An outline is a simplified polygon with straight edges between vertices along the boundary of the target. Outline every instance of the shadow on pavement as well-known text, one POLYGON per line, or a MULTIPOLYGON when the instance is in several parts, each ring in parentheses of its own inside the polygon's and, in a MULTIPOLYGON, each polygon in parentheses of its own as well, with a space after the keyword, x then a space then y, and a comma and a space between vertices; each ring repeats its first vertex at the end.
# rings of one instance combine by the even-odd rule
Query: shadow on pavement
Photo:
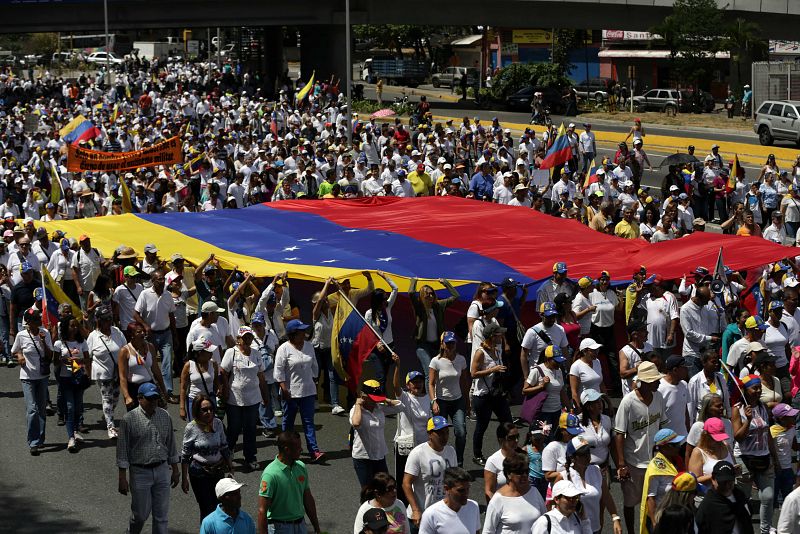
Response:
POLYGON ((34 495, 24 494, 17 488, 13 488, 0 482, 0 495, 3 495, 3 505, 0 509, 0 522, 5 532, 14 532, 18 534, 32 534, 45 532, 52 533, 89 533, 102 532, 97 528, 88 526, 78 518, 79 514, 76 509, 75 515, 71 517, 65 517, 62 511, 55 509, 34 495))

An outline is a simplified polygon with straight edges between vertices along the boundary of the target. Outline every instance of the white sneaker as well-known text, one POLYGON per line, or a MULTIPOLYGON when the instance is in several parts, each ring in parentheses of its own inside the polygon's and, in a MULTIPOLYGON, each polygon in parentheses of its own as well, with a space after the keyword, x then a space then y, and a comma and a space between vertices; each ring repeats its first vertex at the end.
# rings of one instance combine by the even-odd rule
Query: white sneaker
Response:
POLYGON ((338 405, 335 405, 332 409, 331 411, 332 415, 339 415, 344 413, 345 409, 338 405))
POLYGON ((283 413, 282 410, 275 410, 274 412, 274 416, 277 417, 282 417, 283 413))
POLYGON ((109 429, 108 430, 108 435, 109 439, 115 439, 118 437, 118 433, 116 429, 117 428, 111 428, 109 429))
POLYGON ((67 449, 70 452, 76 452, 77 450, 77 446, 75 438, 70 438, 68 442, 67 449))
POLYGON ((82 442, 85 440, 83 436, 78 432, 76 431, 74 434, 74 440, 81 442, 82 442))

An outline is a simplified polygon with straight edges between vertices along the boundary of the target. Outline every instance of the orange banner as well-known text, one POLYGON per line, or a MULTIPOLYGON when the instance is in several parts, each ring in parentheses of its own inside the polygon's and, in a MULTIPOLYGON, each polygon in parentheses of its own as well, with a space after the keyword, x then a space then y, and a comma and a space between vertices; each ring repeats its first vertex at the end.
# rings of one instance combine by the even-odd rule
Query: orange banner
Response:
POLYGON ((69 144, 67 169, 71 172, 96 171, 122 171, 145 167, 150 167, 158 165, 169 165, 183 163, 183 158, 180 139, 176 136, 142 150, 130 152, 117 153, 88 150, 69 144))

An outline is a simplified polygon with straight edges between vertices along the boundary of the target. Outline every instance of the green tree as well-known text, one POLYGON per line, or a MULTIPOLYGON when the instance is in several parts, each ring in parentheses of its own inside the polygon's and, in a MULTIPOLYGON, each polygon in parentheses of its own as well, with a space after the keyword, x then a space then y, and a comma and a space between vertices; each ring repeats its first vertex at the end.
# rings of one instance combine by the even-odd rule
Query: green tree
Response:
POLYGON ((764 39, 759 24, 738 17, 726 29, 724 40, 724 47, 729 51, 731 64, 731 86, 736 94, 741 97, 742 84, 749 80, 750 69, 746 67, 743 74, 742 64, 748 65, 755 61, 768 60, 768 42, 764 39))
POLYGON ((50 55, 58 49, 59 41, 59 37, 57 33, 37 33, 29 35, 24 46, 25 50, 33 54, 39 54, 50 55))
POLYGON ((724 41, 717 32, 723 27, 723 11, 719 9, 715 0, 675 0, 672 14, 668 15, 662 23, 650 29, 651 33, 660 35, 669 49, 672 66, 676 74, 682 79, 690 82, 695 86, 709 78, 715 64, 708 59, 723 48, 724 41))
POLYGON ((557 66, 559 73, 563 76, 567 77, 575 67, 570 61, 571 52, 578 47, 581 43, 582 32, 569 29, 558 29, 553 32, 553 41, 551 49, 551 63, 557 66))
POLYGON ((501 69, 497 75, 492 78, 491 94, 494 99, 503 101, 508 96, 523 88, 531 86, 538 86, 562 88, 568 86, 570 82, 563 73, 560 66, 554 63, 512 63, 501 69))

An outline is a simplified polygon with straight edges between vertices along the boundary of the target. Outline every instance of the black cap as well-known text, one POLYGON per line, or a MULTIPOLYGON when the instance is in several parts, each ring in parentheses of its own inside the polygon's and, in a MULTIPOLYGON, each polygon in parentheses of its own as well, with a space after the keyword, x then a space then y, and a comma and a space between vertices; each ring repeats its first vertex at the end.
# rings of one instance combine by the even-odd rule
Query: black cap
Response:
POLYGON ((371 530, 379 530, 388 527, 389 523, 385 511, 380 508, 371 508, 364 513, 362 517, 363 523, 365 527, 371 530))
POLYGON ((666 371, 670 371, 676 369, 676 368, 685 366, 685 362, 684 357, 676 355, 670 355, 665 362, 664 367, 666 371))
POLYGON ((510 277, 506 277, 500 284, 501 287, 506 288, 514 287, 518 285, 516 281, 512 278, 510 277))
POLYGON ((629 334, 642 330, 646 330, 647 326, 645 322, 639 321, 631 321, 628 325, 627 330, 629 334))
POLYGON ((736 477, 734 467, 730 462, 726 461, 720 461, 715 464, 712 473, 712 478, 719 482, 730 481, 735 480, 736 477))
POLYGON ((757 352, 753 362, 756 367, 757 367, 766 363, 773 363, 777 361, 777 358, 773 355, 766 351, 757 352))

